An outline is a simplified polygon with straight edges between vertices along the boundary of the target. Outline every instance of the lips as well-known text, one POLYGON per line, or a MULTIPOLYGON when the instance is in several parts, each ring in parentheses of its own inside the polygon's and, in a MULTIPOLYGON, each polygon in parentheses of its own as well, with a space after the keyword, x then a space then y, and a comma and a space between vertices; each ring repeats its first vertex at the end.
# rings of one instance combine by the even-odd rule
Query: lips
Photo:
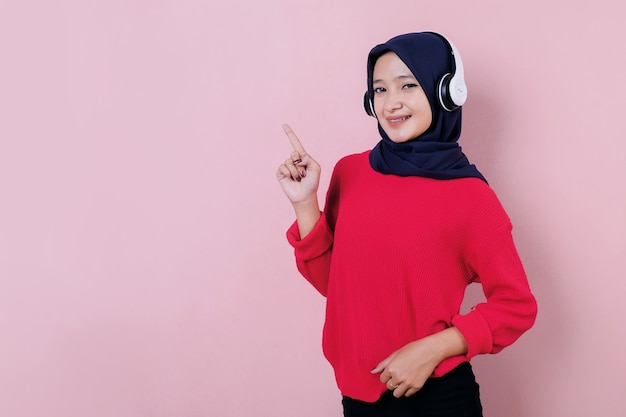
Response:
POLYGON ((407 120, 411 117, 411 115, 407 115, 405 116, 398 116, 391 118, 387 118, 387 122, 390 124, 398 124, 403 122, 407 120))

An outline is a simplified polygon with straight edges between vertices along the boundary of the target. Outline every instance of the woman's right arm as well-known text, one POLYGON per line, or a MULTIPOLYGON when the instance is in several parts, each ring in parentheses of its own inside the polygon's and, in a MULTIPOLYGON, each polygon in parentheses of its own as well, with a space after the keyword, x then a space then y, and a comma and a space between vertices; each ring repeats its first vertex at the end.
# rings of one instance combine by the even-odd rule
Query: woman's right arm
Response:
POLYGON ((287 124, 283 128, 293 147, 293 151, 288 159, 278 167, 277 177, 282 188, 292 205, 296 215, 296 221, 287 232, 287 238, 294 250, 298 270, 322 295, 327 296, 328 282, 333 241, 333 233, 328 224, 326 213, 320 211, 317 194, 321 169, 319 165, 304 149, 298 138, 287 124))
POLYGON ((282 188, 294 208, 301 240, 307 236, 314 227, 320 218, 320 211, 317 194, 319 184, 321 169, 320 165, 306 152, 301 143, 291 128, 285 124, 283 128, 291 143, 293 150, 290 156, 284 163, 279 166, 277 173, 277 178, 282 188))

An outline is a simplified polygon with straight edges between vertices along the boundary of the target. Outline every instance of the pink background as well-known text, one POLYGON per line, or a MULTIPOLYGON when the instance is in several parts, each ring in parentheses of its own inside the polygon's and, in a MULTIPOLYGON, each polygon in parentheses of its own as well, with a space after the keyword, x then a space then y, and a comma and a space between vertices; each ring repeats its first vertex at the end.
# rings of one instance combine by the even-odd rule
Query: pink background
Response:
POLYGON ((372 147, 378 139, 374 121, 362 111, 366 54, 373 45, 399 33, 433 29, 449 35, 463 54, 470 95, 465 108, 463 148, 489 179, 515 223, 515 238, 541 309, 536 326, 515 345, 496 356, 482 356, 473 361, 482 389, 486 417, 620 416, 626 408, 625 299, 626 213, 624 114, 624 23, 619 1, 570 2, 550 1, 281 0, 253 1, 147 0, 1 1, 0 5, 0 417, 177 416, 340 417, 340 397, 320 346, 324 301, 298 274, 283 233, 293 220, 292 210, 274 178, 276 167, 291 151, 280 125, 288 121, 323 168, 321 196, 338 157, 372 147))

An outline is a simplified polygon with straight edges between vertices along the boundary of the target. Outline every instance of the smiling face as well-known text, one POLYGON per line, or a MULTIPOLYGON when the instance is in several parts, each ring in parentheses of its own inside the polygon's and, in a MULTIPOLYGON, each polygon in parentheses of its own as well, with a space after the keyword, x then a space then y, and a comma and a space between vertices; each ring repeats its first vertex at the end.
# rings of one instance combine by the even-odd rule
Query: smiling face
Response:
POLYGON ((432 122, 432 113, 428 99, 415 77, 402 60, 394 52, 388 52, 378 58, 373 69, 373 100, 375 113, 382 128, 392 141, 396 143, 402 143, 416 138, 428 130, 432 122))

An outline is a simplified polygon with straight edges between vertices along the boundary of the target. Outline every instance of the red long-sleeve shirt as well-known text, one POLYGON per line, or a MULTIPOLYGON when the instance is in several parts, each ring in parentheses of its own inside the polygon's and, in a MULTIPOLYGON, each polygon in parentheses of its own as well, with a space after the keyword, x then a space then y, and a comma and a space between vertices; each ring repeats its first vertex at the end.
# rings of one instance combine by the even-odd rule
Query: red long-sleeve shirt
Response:
POLYGON ((337 164, 332 176, 322 216, 311 232, 301 241, 296 222, 287 232, 288 240, 294 248, 298 270, 327 300, 323 339, 323 352, 333 367, 338 386, 343 395, 369 402, 376 401, 386 388, 371 371, 381 360, 408 343, 455 325, 463 335, 469 348, 467 354, 446 359, 434 370, 433 377, 441 376, 477 354, 497 352, 513 342, 534 323, 537 307, 511 235, 511 222, 492 189, 480 179, 472 178, 438 180, 421 177, 403 177, 378 173, 371 168, 367 152, 342 158, 337 164), (480 281, 487 299, 462 316, 460 307, 468 284, 480 281))

